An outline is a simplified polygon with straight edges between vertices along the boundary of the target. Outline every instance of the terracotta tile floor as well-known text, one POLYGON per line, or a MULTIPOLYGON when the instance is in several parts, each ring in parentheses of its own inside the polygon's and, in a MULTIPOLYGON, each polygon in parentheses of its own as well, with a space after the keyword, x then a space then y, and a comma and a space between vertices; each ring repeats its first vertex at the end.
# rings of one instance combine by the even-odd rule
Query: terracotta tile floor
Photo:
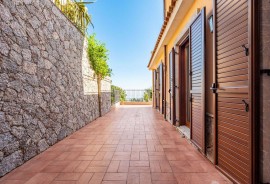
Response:
POLYGON ((198 151, 183 138, 179 134, 169 123, 163 120, 163 117, 149 106, 122 106, 113 110, 105 116, 96 120, 50 148, 46 151, 27 162, 4 177, 0 179, 0 183, 7 184, 22 184, 20 183, 35 184, 49 183, 53 184, 70 183, 83 184, 85 183, 96 184, 100 183, 105 184, 164 184, 217 184, 230 183, 227 179, 216 170, 214 166, 207 161, 198 151))

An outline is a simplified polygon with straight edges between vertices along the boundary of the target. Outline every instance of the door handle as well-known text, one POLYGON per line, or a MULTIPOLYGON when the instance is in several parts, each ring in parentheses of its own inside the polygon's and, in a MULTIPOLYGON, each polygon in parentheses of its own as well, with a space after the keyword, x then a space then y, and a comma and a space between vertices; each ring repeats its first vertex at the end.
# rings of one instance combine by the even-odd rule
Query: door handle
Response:
POLYGON ((242 47, 243 47, 245 51, 245 55, 248 56, 249 54, 249 49, 246 45, 242 45, 242 47))
POLYGON ((211 85, 210 90, 212 90, 213 93, 216 93, 217 89, 216 83, 212 83, 212 87, 211 85))
POLYGON ((245 111, 248 112, 249 112, 249 105, 243 98, 242 102, 244 103, 245 107, 245 111))

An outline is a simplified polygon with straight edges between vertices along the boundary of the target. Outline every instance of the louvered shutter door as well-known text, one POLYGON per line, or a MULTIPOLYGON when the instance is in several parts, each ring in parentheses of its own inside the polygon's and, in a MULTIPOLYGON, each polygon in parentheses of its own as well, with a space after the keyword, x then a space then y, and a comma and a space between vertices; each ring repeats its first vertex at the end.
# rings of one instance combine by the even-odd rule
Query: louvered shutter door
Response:
POLYGON ((170 117, 171 123, 175 124, 175 106, 174 108, 175 104, 175 87, 174 89, 175 83, 175 53, 173 48, 172 51, 170 53, 170 58, 169 56, 170 62, 170 66, 169 66, 170 71, 169 74, 170 72, 169 78, 170 76, 170 117))
POLYGON ((246 112, 245 103, 250 103, 249 90, 249 65, 248 61, 249 59, 244 50, 243 45, 248 47, 248 0, 230 1, 220 0, 216 0, 215 10, 216 14, 216 52, 217 64, 216 69, 217 75, 217 85, 218 87, 217 94, 217 161, 218 167, 230 175, 240 183, 251 183, 251 174, 252 170, 251 165, 251 138, 250 129, 249 112, 246 112))
POLYGON ((156 97, 157 109, 161 108, 160 107, 160 96, 159 87, 160 89, 159 82, 159 68, 157 68, 156 71, 156 97))
POLYGON ((178 126, 179 126, 180 120, 180 63, 179 59, 175 59, 175 120, 178 126))
POLYGON ((163 110, 164 106, 163 101, 163 66, 162 61, 159 67, 160 71, 159 69, 160 75, 159 76, 160 80, 159 78, 160 84, 160 102, 161 106, 160 104, 161 108, 160 106, 160 111, 163 115, 163 110))
POLYGON ((190 72, 191 92, 190 90, 191 98, 191 140, 197 145, 199 149, 203 151, 205 150, 204 146, 205 142, 204 134, 205 130, 204 126, 205 120, 205 86, 204 88, 205 78, 205 47, 205 8, 203 8, 195 20, 190 27, 190 72))
POLYGON ((153 70, 153 107, 157 108, 156 107, 156 72, 157 71, 153 70))

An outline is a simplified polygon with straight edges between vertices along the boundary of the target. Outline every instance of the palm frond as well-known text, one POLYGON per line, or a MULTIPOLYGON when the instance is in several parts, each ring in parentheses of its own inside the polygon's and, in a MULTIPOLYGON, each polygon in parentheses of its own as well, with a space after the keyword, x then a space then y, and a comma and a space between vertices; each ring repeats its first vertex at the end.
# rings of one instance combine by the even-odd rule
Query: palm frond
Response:
POLYGON ((66 0, 64 5, 61 0, 56 0, 54 1, 56 5, 56 7, 57 5, 69 19, 84 33, 87 31, 87 28, 90 23, 94 29, 94 26, 92 22, 91 17, 86 6, 86 4, 91 4, 97 2, 95 1, 91 1, 85 2, 81 0, 79 2, 76 0, 66 0))

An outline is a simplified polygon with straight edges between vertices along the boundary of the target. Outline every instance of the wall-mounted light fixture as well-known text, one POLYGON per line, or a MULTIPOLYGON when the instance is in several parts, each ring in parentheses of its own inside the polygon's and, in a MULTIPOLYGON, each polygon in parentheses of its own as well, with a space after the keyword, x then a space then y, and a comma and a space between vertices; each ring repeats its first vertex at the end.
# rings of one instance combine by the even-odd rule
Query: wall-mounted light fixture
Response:
POLYGON ((214 27, 213 22, 213 15, 211 15, 208 19, 209 27, 212 34, 213 31, 213 25, 214 27))

